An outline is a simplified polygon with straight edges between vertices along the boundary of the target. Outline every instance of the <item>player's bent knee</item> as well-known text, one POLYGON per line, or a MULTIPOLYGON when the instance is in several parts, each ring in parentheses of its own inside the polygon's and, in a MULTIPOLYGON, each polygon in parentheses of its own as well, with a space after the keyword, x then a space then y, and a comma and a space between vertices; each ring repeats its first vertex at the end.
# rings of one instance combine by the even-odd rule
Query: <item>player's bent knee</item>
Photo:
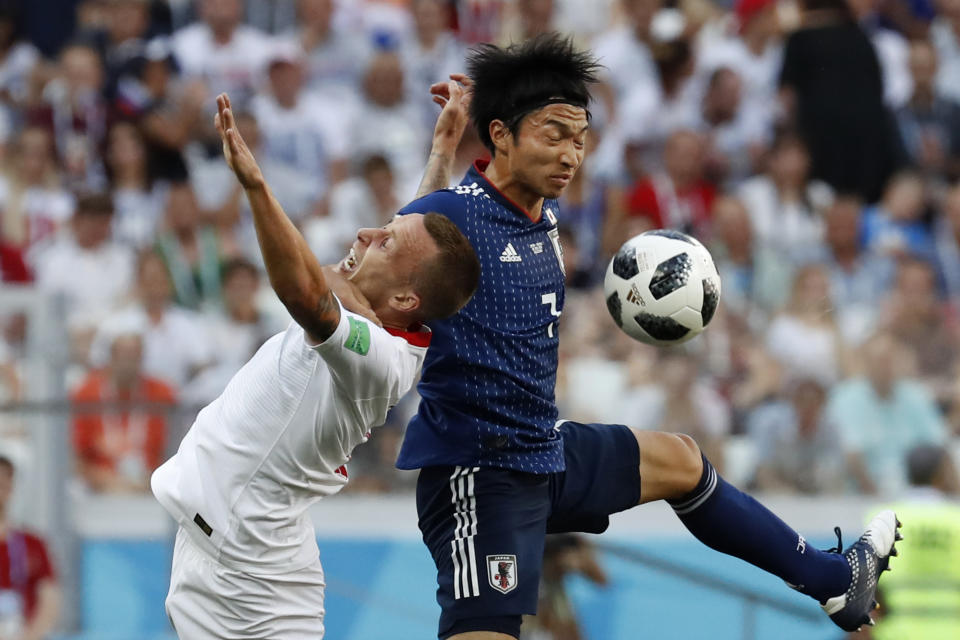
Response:
POLYGON ((676 437, 680 444, 678 448, 677 463, 678 467, 681 467, 680 473, 683 477, 682 485, 685 493, 691 491, 696 487, 699 482, 703 472, 703 463, 700 449, 694 438, 686 434, 676 434, 676 437))
POLYGON ((694 489, 699 482, 702 472, 702 461, 699 447, 693 438, 685 434, 676 434, 633 429, 640 451, 640 459, 641 503, 664 499, 673 499, 682 497, 694 489))

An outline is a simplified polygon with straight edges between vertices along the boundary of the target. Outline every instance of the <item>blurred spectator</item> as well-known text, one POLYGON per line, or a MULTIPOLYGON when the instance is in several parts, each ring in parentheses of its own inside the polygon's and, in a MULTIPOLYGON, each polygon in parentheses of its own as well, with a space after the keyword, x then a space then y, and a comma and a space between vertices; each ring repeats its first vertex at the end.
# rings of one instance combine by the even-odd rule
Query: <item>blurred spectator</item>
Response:
POLYGON ((784 305, 792 274, 792 265, 767 245, 757 242, 748 213, 742 202, 733 196, 718 196, 713 205, 713 242, 710 249, 723 284, 724 306, 745 320, 758 320, 752 316, 758 312, 764 318, 784 305))
MULTIPOLYGON (((29 42, 21 39, 18 31, 16 3, 11 6, 7 5, 0 8, 0 110, 21 106, 26 102, 28 96, 30 76, 40 59, 40 52, 29 42)), ((0 140, 5 139, 6 135, 0 136, 0 140)), ((17 114, 10 112, 9 117, 17 114)))
POLYGON ((210 402, 222 393, 230 379, 273 334, 283 329, 258 307, 257 297, 260 283, 260 273, 254 265, 242 259, 234 259, 225 263, 222 273, 223 287, 223 311, 207 317, 207 322, 212 348, 219 356, 217 363, 203 371, 193 383, 185 390, 183 399, 193 405, 201 405, 210 402))
POLYGON ((112 125, 108 131, 104 157, 108 180, 112 192, 115 212, 113 223, 113 239, 136 249, 141 249, 153 243, 164 204, 162 190, 151 179, 147 162, 147 148, 142 133, 133 123, 120 121, 112 125))
POLYGON ((287 165, 300 174, 302 180, 313 186, 312 200, 316 202, 324 198, 332 187, 346 177, 348 144, 345 119, 341 105, 303 91, 303 75, 302 54, 298 48, 286 50, 277 48, 270 59, 268 91, 254 96, 250 108, 257 121, 265 157, 287 165))
POLYGON ((140 256, 137 267, 137 304, 116 313, 102 323, 91 347, 90 360, 94 367, 107 366, 113 338, 121 332, 129 332, 129 327, 134 327, 143 334, 143 372, 152 377, 159 378, 174 389, 182 390, 189 381, 215 360, 212 345, 204 324, 198 315, 174 305, 172 299, 172 286, 168 272, 162 258, 154 251, 145 251, 140 256))
POLYGON ((364 75, 363 88, 363 101, 354 118, 349 137, 352 143, 351 152, 360 155, 380 154, 387 158, 397 181, 398 191, 404 200, 412 199, 421 176, 423 163, 426 158, 429 142, 429 132, 423 128, 415 105, 408 101, 404 91, 405 73, 398 54, 384 51, 377 54, 372 60, 364 75))
POLYGON ((773 142, 764 172, 743 182, 737 193, 749 212, 758 243, 775 251, 788 258, 806 255, 820 245, 823 237, 823 223, 821 211, 832 199, 831 190, 823 183, 810 178, 810 158, 807 148, 799 137, 789 132, 781 132, 773 142))
POLYGON ((151 0, 106 0, 104 10, 105 32, 103 38, 102 53, 105 64, 106 81, 104 90, 109 100, 116 94, 116 89, 122 77, 135 75, 138 62, 143 55, 147 42, 148 31, 150 24, 150 8, 151 0))
POLYGON ((466 50, 449 28, 452 3, 442 0, 413 0, 411 7, 414 23, 413 36, 402 43, 400 54, 407 77, 406 88, 410 99, 421 110, 422 126, 433 128, 437 110, 427 89, 434 83, 446 81, 451 73, 465 72, 465 58, 466 50))
POLYGON ((945 95, 956 101, 960 101, 960 3, 956 0, 936 0, 937 16, 931 24, 929 34, 930 41, 936 49, 939 65, 936 81, 937 85, 945 95))
POLYGON ((910 357, 903 344, 890 334, 880 333, 868 340, 863 346, 861 356, 862 374, 838 384, 832 391, 827 412, 828 419, 837 425, 840 435, 840 443, 847 456, 851 479, 859 490, 866 493, 895 494, 906 487, 906 455, 913 447, 923 444, 940 444, 946 435, 943 421, 933 398, 921 384, 907 373, 910 357))
MULTIPOLYGON (((643 228, 664 228, 677 229, 693 235, 702 240, 710 238, 710 215, 716 188, 704 179, 704 144, 701 135, 688 130, 679 130, 671 135, 667 140, 664 152, 665 171, 646 177, 634 186, 629 195, 627 216, 642 219, 643 228)), ((622 237, 634 236, 632 229, 622 237)))
POLYGON ((841 450, 836 447, 838 434, 836 427, 825 415, 826 387, 813 379, 798 379, 792 385, 784 400, 760 406, 750 414, 747 427, 749 436, 757 450, 757 465, 754 482, 757 490, 809 494, 839 493, 844 491, 846 479, 845 459, 841 450))
POLYGON ((661 6, 661 0, 620 0, 625 20, 609 31, 600 35, 594 43, 593 51, 602 65, 603 81, 610 89, 609 96, 611 111, 614 101, 622 101, 633 87, 656 85, 657 72, 650 48, 651 38, 651 24, 654 16, 661 6))
POLYGON ((599 563, 592 545, 583 536, 570 534, 547 535, 544 547, 542 576, 539 591, 539 598, 536 617, 524 617, 521 640, 583 640, 585 636, 578 623, 576 611, 567 589, 568 577, 580 575, 599 587, 605 587, 608 583, 608 577, 599 563))
POLYGON ((946 95, 935 83, 937 68, 937 54, 932 44, 924 39, 911 42, 909 62, 913 81, 913 91, 908 102, 897 111, 898 124, 909 158, 924 174, 955 179, 960 176, 960 103, 946 95))
POLYGON ((398 195, 394 174, 387 159, 381 155, 371 155, 364 160, 361 169, 361 175, 344 181, 333 190, 329 214, 313 216, 305 223, 304 234, 310 247, 322 263, 331 263, 341 260, 354 240, 357 227, 383 227, 403 204, 398 195))
POLYGON ((820 265, 813 264, 802 267, 795 272, 789 300, 782 313, 776 316, 770 324, 765 339, 767 349, 772 357, 782 366, 786 383, 808 378, 828 387, 840 379, 845 368, 846 356, 830 294, 830 283, 826 269, 820 265))
POLYGON ((69 233, 62 234, 53 244, 42 251, 37 259, 36 282, 41 292, 64 297, 67 324, 72 331, 89 334, 101 320, 124 301, 133 280, 134 257, 130 249, 111 241, 111 227, 114 214, 113 204, 109 195, 101 193, 78 197, 69 233))
POLYGON ((307 55, 307 84, 311 90, 323 92, 337 100, 356 100, 364 71, 372 54, 372 46, 362 35, 343 29, 333 28, 335 0, 298 0, 299 26, 297 32, 284 35, 282 41, 300 46, 307 55))
POLYGON ((505 17, 499 39, 500 44, 505 45, 515 42, 520 42, 552 30, 555 20, 555 12, 556 4, 555 0, 514 0, 511 15, 505 17))
POLYGON ((199 0, 199 13, 201 20, 176 32, 173 37, 173 52, 186 77, 203 79, 211 93, 211 97, 222 92, 228 92, 236 108, 244 108, 261 80, 272 45, 267 35, 254 28, 241 24, 244 10, 240 0, 199 0))
POLYGON ((727 67, 720 67, 710 75, 702 102, 695 111, 691 109, 687 126, 706 135, 707 145, 707 168, 706 173, 714 184, 727 183, 738 184, 753 173, 765 146, 765 139, 767 134, 766 123, 755 114, 743 108, 742 101, 743 84, 739 74, 727 67))
POLYGON ((696 111, 693 94, 688 89, 688 80, 693 70, 693 52, 688 42, 679 39, 666 42, 655 42, 651 44, 651 51, 656 71, 652 81, 635 85, 617 105, 618 126, 629 153, 635 147, 640 156, 643 171, 649 174, 666 167, 666 144, 668 139, 679 130, 689 127, 690 111, 696 111))
POLYGON ((780 82, 787 108, 810 150, 813 176, 826 182, 838 191, 857 193, 867 202, 874 202, 879 198, 883 184, 900 162, 899 137, 883 102, 883 84, 880 64, 870 40, 857 24, 846 0, 803 0, 803 26, 789 36, 785 46, 780 82))
POLYGON ((923 218, 926 208, 924 184, 919 174, 911 171, 904 171, 893 176, 884 188, 882 201, 865 209, 863 217, 862 240, 867 250, 896 257, 912 256, 929 260, 933 259, 934 251, 932 235, 923 218))
POLYGON ((175 304, 197 311, 203 307, 217 307, 220 302, 221 284, 220 277, 222 258, 217 236, 214 230, 204 219, 190 183, 184 182, 171 184, 168 190, 165 212, 165 228, 157 237, 157 250, 167 267, 173 286, 175 304))
POLYGON ((105 133, 107 109, 103 96, 105 78, 101 59, 93 46, 74 42, 60 51, 56 75, 43 88, 41 102, 29 110, 28 118, 32 123, 41 125, 53 133, 55 146, 63 162, 64 174, 68 184, 77 189, 96 190, 103 188, 105 180, 99 152, 105 133))
POLYGON ((744 109, 750 116, 768 124, 773 115, 772 108, 776 94, 777 78, 782 62, 782 44, 780 40, 780 30, 776 0, 738 0, 734 3, 732 23, 724 22, 714 28, 707 27, 701 32, 697 60, 697 77, 707 78, 721 68, 728 68, 737 73, 744 85, 743 97, 744 109))
POLYGON ((912 82, 908 68, 909 46, 906 38, 887 24, 878 12, 882 0, 846 0, 854 17, 873 45, 881 68, 885 102, 892 108, 900 108, 908 99, 912 90, 912 82))
POLYGON ((832 300, 843 335, 849 340, 859 343, 874 328, 880 302, 893 281, 895 263, 886 255, 865 252, 861 241, 862 231, 862 204, 857 196, 840 194, 826 210, 825 242, 812 257, 813 261, 820 263, 828 270, 831 286, 832 300))
POLYGON ((109 363, 104 370, 91 372, 71 396, 74 404, 73 435, 79 475, 90 489, 98 493, 137 492, 148 491, 150 474, 163 461, 168 425, 167 411, 176 405, 174 390, 166 384, 143 373, 143 359, 144 343, 138 327, 131 326, 112 334, 109 363), (87 404, 101 403, 107 406, 83 407, 87 404))
POLYGON ((14 485, 15 469, 10 459, 0 455, 0 633, 5 638, 29 640, 42 640, 50 635, 59 619, 61 595, 52 562, 45 542, 41 537, 12 526, 9 520, 9 507, 14 485))
POLYGON ((916 358, 916 373, 938 399, 944 400, 949 397, 955 380, 954 376, 960 338, 960 330, 956 321, 940 303, 937 297, 936 275, 933 267, 928 262, 917 260, 904 260, 899 265, 883 318, 886 326, 897 338, 911 349, 916 358))
POLYGON ((147 149, 147 170, 151 179, 182 180, 186 178, 187 171, 183 155, 186 146, 201 130, 204 103, 209 93, 202 79, 190 79, 183 83, 174 82, 175 63, 167 40, 155 39, 148 44, 140 63, 138 78, 121 83, 116 108, 121 115, 135 121, 143 134, 147 149))
POLYGON ((4 173, 0 178, 0 214, 2 218, 2 236, 8 245, 25 250, 50 237, 69 219, 73 209, 73 201, 70 195, 62 188, 51 135, 47 130, 37 127, 28 127, 20 133, 13 146, 10 160, 4 173))
POLYGON ((947 449, 937 446, 923 445, 910 450, 907 460, 910 488, 893 507, 904 524, 904 539, 898 545, 898 557, 892 561, 894 570, 880 585, 881 614, 871 636, 872 640, 898 640, 902 638, 915 637, 934 640, 960 637, 960 592, 956 587, 960 578, 960 508, 954 500, 960 492, 960 477, 947 449))
POLYGON ((947 297, 955 307, 960 307, 960 182, 950 188, 944 199, 942 215, 937 218, 934 230, 935 236, 934 241, 940 280, 944 286, 947 297))
POLYGON ((704 453, 709 459, 723 465, 723 443, 731 428, 730 410, 726 402, 711 385, 710 381, 699 377, 696 363, 692 356, 680 350, 667 350, 660 353, 657 366, 657 376, 653 383, 638 387, 627 393, 623 400, 620 411, 625 422, 636 428, 688 434, 696 439, 704 453))

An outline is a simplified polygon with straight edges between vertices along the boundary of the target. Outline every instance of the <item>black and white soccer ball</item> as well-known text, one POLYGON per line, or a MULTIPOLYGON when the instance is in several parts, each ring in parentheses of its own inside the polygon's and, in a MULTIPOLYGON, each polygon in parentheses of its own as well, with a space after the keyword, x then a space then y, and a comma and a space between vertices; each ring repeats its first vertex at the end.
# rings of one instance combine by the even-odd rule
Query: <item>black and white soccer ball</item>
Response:
POLYGON ((654 345, 674 345, 683 343, 700 334, 712 319, 717 308, 721 291, 720 278, 710 253, 699 241, 679 231, 655 229, 636 236, 625 243, 611 260, 606 273, 604 284, 607 307, 616 324, 630 336, 642 342, 654 345))

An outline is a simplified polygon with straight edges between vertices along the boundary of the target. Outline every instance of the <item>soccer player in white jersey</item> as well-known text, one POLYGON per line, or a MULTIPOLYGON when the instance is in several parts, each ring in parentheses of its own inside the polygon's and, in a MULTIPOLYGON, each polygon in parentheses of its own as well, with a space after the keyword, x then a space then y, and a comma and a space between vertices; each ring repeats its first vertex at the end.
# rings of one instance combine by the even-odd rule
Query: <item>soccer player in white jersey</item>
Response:
MULTIPOLYGON (((287 330, 269 339, 230 382, 221 396, 201 411, 176 453, 151 478, 154 495, 179 523, 166 610, 180 638, 236 638, 315 639, 323 637, 323 576, 314 530, 306 510, 317 499, 337 492, 347 483, 346 463, 353 448, 367 439, 371 428, 383 424, 388 410, 414 385, 431 335, 422 322, 451 316, 470 299, 479 279, 479 262, 468 241, 449 219, 434 213, 399 217, 381 229, 361 229, 347 257, 332 269, 321 267, 270 191, 254 159, 237 130, 226 94, 219 96, 217 122, 226 160, 247 194, 270 283, 295 320, 287 330), (365 301, 383 326, 343 308, 332 286, 365 301)), ((450 162, 454 148, 442 149, 447 140, 458 141, 466 122, 463 94, 458 85, 447 90, 430 167, 437 181, 444 183, 450 162)))

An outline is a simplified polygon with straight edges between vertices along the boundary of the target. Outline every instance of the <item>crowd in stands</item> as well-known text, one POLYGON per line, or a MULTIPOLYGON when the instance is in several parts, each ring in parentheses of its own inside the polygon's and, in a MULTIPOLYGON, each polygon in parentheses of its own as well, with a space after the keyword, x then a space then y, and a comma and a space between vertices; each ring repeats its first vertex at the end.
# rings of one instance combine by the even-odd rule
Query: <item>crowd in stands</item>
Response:
MULTIPOLYGON (((476 42, 510 43, 554 29, 570 34, 605 65, 594 95, 588 156, 559 204, 567 279, 557 396, 562 417, 690 433, 715 463, 758 489, 809 493, 897 493, 907 485, 906 453, 918 444, 943 444, 960 435, 960 4, 952 0, 345 0, 78 0, 51 20, 52 2, 0 0, 0 262, 3 283, 62 296, 71 357, 65 380, 76 407, 71 424, 77 474, 92 491, 145 491, 150 471, 174 450, 184 428, 169 407, 192 411, 213 399, 266 338, 290 322, 264 278, 247 202, 222 157, 213 124, 214 95, 229 91, 241 130, 281 203, 325 264, 342 259, 357 227, 382 225, 415 194, 437 112, 428 85, 464 68, 464 55, 476 42), (724 286, 719 312, 705 335, 680 350, 657 350, 632 341, 614 327, 603 302, 602 280, 608 258, 630 235, 661 226, 693 233, 712 250, 724 286), (726 458, 732 437, 748 442, 752 455, 726 458)), ((417 404, 412 396, 367 445, 358 449, 351 472, 352 490, 382 490, 411 484, 392 464, 404 423, 417 404)), ((33 398, 19 373, 25 352, 23 317, 0 311, 0 400, 33 398)), ((458 176, 485 151, 471 132, 458 152, 458 176)))

